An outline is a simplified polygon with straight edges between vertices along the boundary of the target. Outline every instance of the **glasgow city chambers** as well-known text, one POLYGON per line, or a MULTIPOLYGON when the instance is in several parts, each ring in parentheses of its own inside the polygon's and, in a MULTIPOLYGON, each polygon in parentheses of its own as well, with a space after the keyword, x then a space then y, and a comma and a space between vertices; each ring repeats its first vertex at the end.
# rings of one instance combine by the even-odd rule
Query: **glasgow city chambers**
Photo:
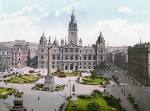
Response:
POLYGON ((44 33, 43 34, 40 39, 38 47, 38 68, 47 68, 48 54, 48 47, 52 47, 51 50, 52 54, 51 56, 52 58, 51 63, 52 61, 51 66, 53 70, 57 70, 60 69, 66 71, 71 71, 84 70, 89 71, 95 69, 97 65, 98 66, 104 64, 106 60, 106 49, 104 37, 103 36, 101 31, 100 33, 97 40, 96 41, 92 46, 83 46, 82 43, 83 42, 81 38, 79 40, 78 37, 78 33, 77 20, 76 22, 74 11, 73 11, 71 15, 71 20, 69 21, 68 32, 68 40, 61 39, 60 44, 56 38, 55 39, 52 43, 49 36, 49 40, 48 41, 44 33))

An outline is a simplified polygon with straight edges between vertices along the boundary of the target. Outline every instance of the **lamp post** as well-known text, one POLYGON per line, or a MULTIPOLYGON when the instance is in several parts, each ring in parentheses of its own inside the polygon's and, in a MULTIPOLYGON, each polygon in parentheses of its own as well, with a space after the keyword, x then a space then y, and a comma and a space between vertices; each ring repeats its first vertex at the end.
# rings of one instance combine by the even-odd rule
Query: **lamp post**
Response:
POLYGON ((70 86, 70 99, 71 97, 71 80, 69 80, 70 86))

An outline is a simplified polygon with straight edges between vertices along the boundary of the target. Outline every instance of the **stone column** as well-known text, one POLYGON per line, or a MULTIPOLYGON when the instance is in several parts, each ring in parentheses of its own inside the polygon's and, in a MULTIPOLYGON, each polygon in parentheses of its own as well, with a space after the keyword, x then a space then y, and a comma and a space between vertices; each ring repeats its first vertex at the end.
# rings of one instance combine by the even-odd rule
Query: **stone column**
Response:
POLYGON ((47 67, 48 71, 47 75, 51 75, 51 48, 48 48, 48 62, 47 63, 49 64, 47 66, 49 67, 47 67))
POLYGON ((49 47, 48 50, 48 58, 47 65, 47 69, 48 73, 47 71, 47 76, 45 76, 45 81, 44 79, 45 86, 43 86, 49 90, 49 91, 53 91, 54 82, 54 78, 52 74, 51 73, 51 60, 52 62, 51 57, 51 47, 49 47))
POLYGON ((64 62, 63 64, 63 70, 65 70, 65 68, 66 64, 64 62))
POLYGON ((70 70, 70 63, 68 63, 68 70, 70 70))
POLYGON ((75 69, 76 63, 73 63, 73 71, 75 71, 75 69))

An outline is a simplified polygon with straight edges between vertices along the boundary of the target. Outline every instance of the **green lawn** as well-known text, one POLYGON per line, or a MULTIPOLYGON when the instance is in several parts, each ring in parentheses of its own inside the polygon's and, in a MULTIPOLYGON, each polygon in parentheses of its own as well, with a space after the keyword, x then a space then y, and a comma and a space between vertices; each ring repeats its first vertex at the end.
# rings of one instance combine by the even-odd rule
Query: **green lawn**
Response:
POLYGON ((86 77, 85 76, 82 80, 84 81, 80 83, 83 83, 81 84, 94 85, 102 85, 108 83, 108 79, 103 77, 97 77, 93 78, 90 76, 86 77))
POLYGON ((121 107, 119 101, 117 99, 113 98, 111 98, 103 96, 95 96, 97 97, 91 96, 85 96, 84 98, 78 97, 77 100, 73 101, 69 100, 68 103, 67 107, 65 111, 73 111, 73 106, 76 106, 77 107, 77 111, 87 111, 87 107, 89 103, 93 102, 97 102, 100 106, 100 111, 124 111, 121 107), (112 102, 110 105, 110 101, 112 102))
POLYGON ((56 72, 52 74, 52 75, 60 77, 73 76, 79 76, 81 74, 78 72, 56 72))
POLYGON ((12 88, 8 88, 0 87, 0 99, 5 98, 8 96, 6 95, 11 95, 16 92, 16 90, 12 88))
MULTIPOLYGON (((37 85, 32 88, 32 89, 37 90, 43 91, 47 91, 47 89, 45 89, 44 84, 37 84, 37 85)), ((57 92, 57 91, 61 91, 64 90, 65 85, 55 85, 53 88, 53 90, 57 92)))
MULTIPOLYGON (((89 99, 82 99, 78 98, 76 102, 75 100, 75 104, 77 104, 78 111, 87 111, 87 106, 90 102, 89 99)), ((101 111, 113 111, 112 109, 112 107, 107 105, 107 103, 103 98, 99 98, 94 101, 98 102, 101 107, 101 111)), ((73 101, 69 101, 68 107, 67 107, 66 111, 73 111, 72 108, 72 107, 74 103, 73 101)), ((115 111, 119 111, 117 110, 113 110, 115 111)))
POLYGON ((33 74, 35 75, 32 74, 30 75, 25 75, 15 76, 7 80, 5 80, 5 82, 12 83, 21 83, 19 84, 24 83, 32 83, 36 81, 42 77, 38 75, 33 74))

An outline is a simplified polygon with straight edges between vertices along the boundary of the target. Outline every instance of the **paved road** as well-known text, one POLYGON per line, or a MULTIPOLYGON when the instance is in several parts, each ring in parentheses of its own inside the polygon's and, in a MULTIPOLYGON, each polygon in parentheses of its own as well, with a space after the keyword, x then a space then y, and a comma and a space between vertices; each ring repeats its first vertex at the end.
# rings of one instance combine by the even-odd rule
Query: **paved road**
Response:
POLYGON ((136 102, 138 103, 142 110, 146 111, 150 111, 150 87, 146 87, 138 85, 137 84, 136 86, 134 81, 136 81, 124 73, 122 70, 118 70, 120 71, 114 73, 114 75, 118 77, 120 82, 126 83, 129 85, 125 86, 125 92, 127 96, 129 93, 134 97, 136 102))
POLYGON ((109 94, 114 96, 114 97, 119 99, 120 98, 121 99, 121 103, 122 107, 123 107, 128 111, 136 111, 134 109, 127 99, 125 95, 124 97, 124 95, 121 91, 121 90, 116 83, 115 83, 111 81, 113 83, 107 86, 107 91, 109 94), (112 85, 113 84, 115 85, 112 85))
POLYGON ((145 88, 144 86, 140 87, 141 86, 137 86, 132 82, 131 81, 133 80, 129 80, 124 74, 117 74, 117 75, 121 81, 128 83, 128 86, 126 86, 126 93, 129 94, 129 93, 133 95, 133 96, 137 102, 141 107, 143 109, 145 110, 143 111, 149 111, 150 107, 150 88, 145 88))

